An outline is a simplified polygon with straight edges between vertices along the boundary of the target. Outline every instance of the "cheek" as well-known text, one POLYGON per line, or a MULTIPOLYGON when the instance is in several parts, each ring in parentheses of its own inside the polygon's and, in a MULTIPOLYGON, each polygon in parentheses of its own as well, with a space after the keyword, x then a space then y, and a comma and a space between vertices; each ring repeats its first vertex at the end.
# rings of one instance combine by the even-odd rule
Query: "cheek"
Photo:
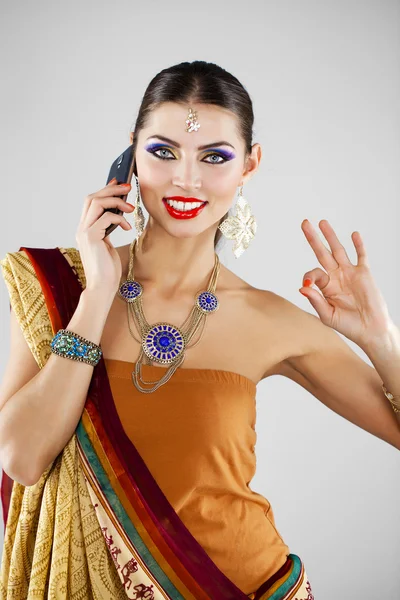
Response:
POLYGON ((136 161, 138 176, 141 186, 142 184, 147 187, 156 187, 166 180, 170 175, 164 165, 164 161, 156 161, 149 153, 141 151, 136 154, 136 161))
POLYGON ((218 212, 222 211, 227 212, 232 204, 234 200, 237 190, 236 184, 238 179, 230 177, 226 178, 216 179, 214 185, 210 186, 209 193, 210 199, 214 199, 215 205, 218 212))
POLYGON ((210 186, 210 191, 213 196, 218 199, 221 199, 221 201, 232 200, 236 190, 236 181, 228 180, 222 180, 214 182, 216 183, 210 186))
POLYGON ((155 183, 162 180, 166 178, 166 174, 163 171, 163 169, 157 169, 145 162, 144 164, 138 165, 139 179, 141 182, 142 180, 145 182, 154 181, 155 183))
POLYGON ((164 193, 168 186, 170 180, 162 169, 156 169, 144 163, 145 164, 138 164, 138 176, 140 185, 141 195, 147 199, 151 199, 153 195, 159 196, 160 193, 164 193))
POLYGON ((233 199, 237 190, 238 183, 240 182, 241 172, 236 161, 232 161, 222 166, 219 172, 219 167, 215 167, 214 171, 215 171, 213 178, 207 181, 207 186, 211 191, 213 195, 222 199, 228 198, 233 199))

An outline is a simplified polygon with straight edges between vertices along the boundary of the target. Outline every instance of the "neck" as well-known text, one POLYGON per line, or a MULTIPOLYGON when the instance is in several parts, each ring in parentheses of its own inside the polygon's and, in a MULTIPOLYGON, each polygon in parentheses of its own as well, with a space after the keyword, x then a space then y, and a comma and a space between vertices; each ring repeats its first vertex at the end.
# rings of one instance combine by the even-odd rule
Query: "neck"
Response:
MULTIPOLYGON (((175 238, 155 224, 150 227, 149 223, 135 245, 133 266, 135 279, 141 283, 149 290, 155 289, 167 297, 189 293, 206 288, 215 263, 215 253, 214 246, 215 228, 211 228, 196 236, 189 238, 175 238)), ((126 254, 126 262, 124 272, 127 276, 129 259, 129 245, 126 254)))

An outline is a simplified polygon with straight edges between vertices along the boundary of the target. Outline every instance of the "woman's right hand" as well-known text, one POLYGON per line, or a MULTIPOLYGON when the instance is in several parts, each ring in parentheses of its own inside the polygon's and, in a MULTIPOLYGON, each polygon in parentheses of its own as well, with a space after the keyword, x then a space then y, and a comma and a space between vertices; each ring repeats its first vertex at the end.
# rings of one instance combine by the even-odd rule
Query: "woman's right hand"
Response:
POLYGON ((110 211, 103 212, 105 208, 116 208, 125 212, 132 212, 135 207, 116 196, 126 194, 132 187, 117 185, 114 178, 103 188, 97 192, 88 195, 85 199, 82 214, 76 234, 76 239, 86 278, 86 289, 90 290, 110 298, 114 297, 119 286, 122 273, 121 261, 118 253, 108 237, 104 237, 106 228, 111 224, 118 224, 125 230, 130 230, 131 226, 123 215, 118 215, 110 211))

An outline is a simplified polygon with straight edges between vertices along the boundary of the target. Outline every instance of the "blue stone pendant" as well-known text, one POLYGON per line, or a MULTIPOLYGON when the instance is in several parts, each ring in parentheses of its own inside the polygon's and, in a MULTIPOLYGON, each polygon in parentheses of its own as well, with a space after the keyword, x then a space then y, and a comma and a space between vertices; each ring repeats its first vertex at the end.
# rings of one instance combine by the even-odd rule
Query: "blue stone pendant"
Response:
POLYGON ((184 352, 185 346, 184 338, 182 333, 178 328, 167 323, 157 323, 148 331, 143 340, 142 345, 145 354, 153 361, 162 364, 169 364, 174 362, 184 352))
POLYGON ((199 293, 196 300, 196 305, 203 313, 208 314, 214 312, 218 309, 219 305, 218 299, 217 299, 216 295, 208 291, 199 293))
POLYGON ((134 302, 137 298, 141 296, 143 292, 143 289, 140 283, 134 280, 127 280, 121 284, 118 290, 118 295, 127 302, 134 302))

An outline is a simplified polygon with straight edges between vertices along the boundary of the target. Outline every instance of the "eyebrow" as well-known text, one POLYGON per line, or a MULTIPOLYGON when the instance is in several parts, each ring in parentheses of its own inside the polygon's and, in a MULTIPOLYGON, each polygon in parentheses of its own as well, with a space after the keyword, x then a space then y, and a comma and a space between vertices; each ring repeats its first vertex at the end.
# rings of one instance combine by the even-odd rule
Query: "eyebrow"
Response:
MULTIPOLYGON (((198 145, 198 150, 202 150, 211 147, 216 147, 220 146, 225 145, 229 146, 235 150, 234 146, 228 142, 226 141, 219 141, 212 143, 199 146, 198 145)), ((165 142, 178 148, 181 148, 181 145, 179 143, 164 136, 158 135, 153 135, 146 139, 146 141, 147 141, 152 138, 157 138, 165 142)))

